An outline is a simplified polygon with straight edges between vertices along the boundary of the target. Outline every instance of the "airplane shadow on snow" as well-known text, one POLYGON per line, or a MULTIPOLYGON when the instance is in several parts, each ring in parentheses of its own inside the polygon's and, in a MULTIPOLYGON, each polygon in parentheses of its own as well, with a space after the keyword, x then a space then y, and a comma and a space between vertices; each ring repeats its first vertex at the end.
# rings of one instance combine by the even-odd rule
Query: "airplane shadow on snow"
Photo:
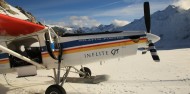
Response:
POLYGON ((0 93, 2 94, 6 94, 9 90, 9 88, 4 86, 5 85, 0 84, 0 93))

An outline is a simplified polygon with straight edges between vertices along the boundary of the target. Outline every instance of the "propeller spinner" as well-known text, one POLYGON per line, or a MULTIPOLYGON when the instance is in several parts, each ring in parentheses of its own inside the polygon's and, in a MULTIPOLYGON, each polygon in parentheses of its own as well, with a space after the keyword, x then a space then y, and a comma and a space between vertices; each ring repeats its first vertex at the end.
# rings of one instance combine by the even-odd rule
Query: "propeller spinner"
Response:
MULTIPOLYGON (((150 9, 149 2, 144 2, 144 16, 146 29, 147 35, 150 35, 151 33, 151 29, 150 31, 151 26, 150 11, 150 9)), ((147 37, 148 39, 148 45, 149 47, 148 48, 154 61, 157 62, 161 61, 160 60, 160 59, 157 53, 156 47, 154 45, 153 40, 150 40, 152 39, 147 37)))

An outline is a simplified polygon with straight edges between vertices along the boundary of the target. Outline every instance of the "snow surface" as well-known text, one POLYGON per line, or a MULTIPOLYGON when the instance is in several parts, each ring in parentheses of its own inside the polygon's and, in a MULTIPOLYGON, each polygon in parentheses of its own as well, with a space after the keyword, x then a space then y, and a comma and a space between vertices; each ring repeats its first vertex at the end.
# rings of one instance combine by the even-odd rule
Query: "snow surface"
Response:
MULTIPOLYGON (((109 80, 105 82, 102 82, 98 84, 89 84, 69 83, 65 83, 64 87, 68 94, 190 94, 190 57, 189 59, 190 53, 190 47, 185 49, 169 50, 160 50, 158 54, 160 55, 161 61, 160 63, 153 62, 151 58, 150 53, 145 54, 147 55, 142 55, 140 51, 136 55, 123 58, 115 59, 106 61, 102 63, 102 65, 98 62, 84 66, 90 67, 92 71, 92 75, 98 75, 105 74, 110 76, 109 80)), ((48 75, 53 75, 51 70, 38 70, 38 76, 34 77, 26 78, 16 78, 16 73, 7 74, 8 79, 12 86, 7 85, 2 75, 0 75, 0 94, 44 94, 45 90, 50 85, 54 83, 51 78, 45 77, 48 75)), ((79 76, 76 74, 70 73, 69 76, 79 76)))
MULTIPOLYGON (((161 63, 155 63, 152 59, 149 52, 145 55, 143 55, 139 51, 137 55, 128 57, 110 60, 103 62, 101 66, 99 61, 85 66, 90 67, 94 75, 98 75, 105 74, 110 76, 110 79, 108 81, 97 84, 89 84, 69 83, 65 83, 64 87, 68 94, 190 94, 190 57, 189 59, 190 53, 189 43, 190 37, 190 22, 190 10, 185 11, 173 6, 168 6, 165 10, 156 12, 152 16, 152 29, 153 33, 159 35, 162 39, 157 47, 162 48, 158 46, 164 46, 163 48, 168 49, 174 47, 180 49, 172 50, 160 50, 158 53, 161 59, 161 63)), ((33 77, 21 78, 16 78, 18 73, 10 73, 6 76, 11 85, 7 85, 6 81, 2 75, 0 75, 0 94, 44 94, 45 90, 49 85, 53 84, 53 80, 46 76, 50 75, 54 76, 52 70, 39 70, 37 76, 33 77)), ((118 29, 119 30, 145 30, 144 19, 142 18, 135 21, 128 25, 118 29)), ((101 31, 111 30, 117 28, 112 25, 103 26, 103 25, 98 28, 101 31)), ((28 19, 22 16, 25 15, 19 14, 17 18, 28 19)), ((77 77, 79 75, 72 73, 68 75, 77 77)), ((96 31, 98 29, 93 27, 92 31, 96 31)), ((18 10, 14 9, 10 6, 12 10, 19 12, 18 10)))

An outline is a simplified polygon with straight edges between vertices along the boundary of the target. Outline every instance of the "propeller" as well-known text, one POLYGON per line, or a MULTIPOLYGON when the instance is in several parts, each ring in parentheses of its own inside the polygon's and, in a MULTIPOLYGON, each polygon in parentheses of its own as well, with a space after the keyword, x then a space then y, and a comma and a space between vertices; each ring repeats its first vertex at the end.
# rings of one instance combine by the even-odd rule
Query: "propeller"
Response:
MULTIPOLYGON (((149 2, 144 2, 144 16, 146 29, 147 35, 149 34, 150 36, 151 33, 151 29, 150 31, 151 26, 150 11, 150 9, 149 2)), ((153 40, 149 39, 148 40, 148 48, 154 61, 157 62, 161 61, 160 60, 159 56, 158 56, 156 48, 153 42, 153 40)))
POLYGON ((152 33, 150 32, 151 22, 150 13, 150 9, 149 2, 144 2, 144 14, 145 24, 147 32, 148 33, 152 33))

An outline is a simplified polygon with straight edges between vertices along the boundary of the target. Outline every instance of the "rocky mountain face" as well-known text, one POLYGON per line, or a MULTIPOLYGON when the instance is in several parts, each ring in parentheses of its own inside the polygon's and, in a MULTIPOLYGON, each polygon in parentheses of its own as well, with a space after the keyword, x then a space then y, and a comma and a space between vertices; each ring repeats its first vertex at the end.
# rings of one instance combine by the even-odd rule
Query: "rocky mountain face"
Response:
POLYGON ((34 23, 38 23, 38 22, 34 16, 29 12, 25 11, 25 10, 18 6, 14 7, 10 5, 6 2, 4 1, 6 0, 0 0, 0 13, 3 14, 7 15, 21 19, 29 21, 34 23))
MULTIPOLYGON (((171 5, 166 8, 166 9, 162 11, 158 11, 151 15, 151 29, 152 33, 157 35, 161 37, 161 40, 156 44, 161 48, 173 48, 171 47, 179 48, 183 48, 190 47, 190 9, 188 10, 181 9, 181 8, 171 5)), ((123 27, 117 28, 117 30, 137 31, 144 31, 145 29, 144 18, 142 17, 143 18, 134 21, 127 25, 123 27)))
POLYGON ((86 33, 99 32, 113 31, 117 28, 118 28, 120 27, 112 24, 108 25, 104 25, 102 24, 97 27, 90 27, 92 28, 86 27, 82 27, 74 30, 82 31, 82 33, 86 33))

